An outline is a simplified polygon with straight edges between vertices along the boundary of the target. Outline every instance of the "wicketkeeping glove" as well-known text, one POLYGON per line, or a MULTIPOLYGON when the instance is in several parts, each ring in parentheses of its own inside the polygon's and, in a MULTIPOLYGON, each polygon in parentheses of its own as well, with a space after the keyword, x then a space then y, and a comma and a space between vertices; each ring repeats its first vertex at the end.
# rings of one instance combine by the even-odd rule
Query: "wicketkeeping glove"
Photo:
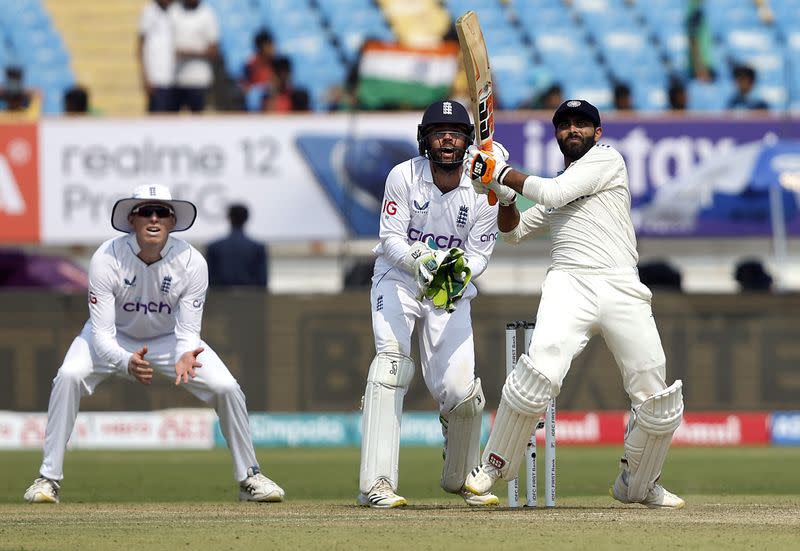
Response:
POLYGON ((508 158, 508 151, 498 142, 493 142, 493 147, 491 152, 478 149, 476 145, 470 145, 465 153, 464 163, 463 161, 464 170, 468 177, 473 180, 479 180, 482 184, 487 185, 494 179, 501 183, 504 176, 511 168, 506 162, 508 158))
POLYGON ((415 242, 409 250, 403 262, 406 268, 415 278, 418 289, 418 299, 422 299, 431 284, 441 265, 447 256, 447 252, 442 250, 437 250, 421 242, 415 242))
POLYGON ((454 311, 456 303, 462 296, 471 278, 471 271, 467 264, 467 260, 462 249, 458 248, 451 248, 448 252, 433 280, 425 292, 425 297, 431 300, 437 309, 443 309, 449 312, 454 311))

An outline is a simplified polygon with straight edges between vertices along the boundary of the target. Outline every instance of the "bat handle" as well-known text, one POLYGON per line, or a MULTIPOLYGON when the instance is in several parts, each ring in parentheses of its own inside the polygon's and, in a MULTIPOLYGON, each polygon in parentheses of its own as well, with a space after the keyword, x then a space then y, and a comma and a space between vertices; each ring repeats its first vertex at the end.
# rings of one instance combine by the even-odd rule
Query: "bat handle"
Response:
POLYGON ((489 205, 494 205, 498 202, 498 198, 493 190, 489 190, 488 195, 488 201, 489 205))

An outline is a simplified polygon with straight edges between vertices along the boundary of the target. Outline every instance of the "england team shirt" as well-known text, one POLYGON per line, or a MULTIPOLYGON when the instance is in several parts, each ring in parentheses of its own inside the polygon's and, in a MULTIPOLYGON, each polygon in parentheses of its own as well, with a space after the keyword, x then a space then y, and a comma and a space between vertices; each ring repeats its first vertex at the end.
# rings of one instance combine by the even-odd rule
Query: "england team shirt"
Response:
POLYGON ((552 268, 564 270, 582 270, 586 269, 613 270, 635 268, 638 262, 635 233, 630 215, 631 202, 627 171, 623 157, 609 145, 598 143, 555 178, 528 177, 524 186, 524 196, 538 203, 521 214, 519 225, 511 232, 503 233, 503 239, 514 243, 527 235, 534 235, 549 228, 552 241, 552 268))
POLYGON ((468 178, 463 175, 458 187, 444 194, 434 185, 429 159, 419 156, 395 166, 387 177, 380 221, 380 242, 373 251, 377 256, 375 274, 383 274, 395 268, 395 272, 413 283, 415 277, 399 267, 413 242, 435 243, 436 248, 446 250, 453 247, 458 247, 464 250, 474 279, 485 271, 497 238, 497 206, 490 206, 485 195, 476 195, 468 178))
POLYGON ((140 249, 133 233, 106 241, 100 246, 91 259, 89 273, 89 307, 94 349, 100 358, 116 366, 121 370, 125 370, 132 353, 121 347, 116 340, 117 332, 146 345, 147 340, 174 333, 177 340, 175 353, 177 357, 199 346, 202 316, 208 281, 206 261, 196 249, 184 241, 170 236, 162 252, 162 260, 148 265, 137 256, 140 249))

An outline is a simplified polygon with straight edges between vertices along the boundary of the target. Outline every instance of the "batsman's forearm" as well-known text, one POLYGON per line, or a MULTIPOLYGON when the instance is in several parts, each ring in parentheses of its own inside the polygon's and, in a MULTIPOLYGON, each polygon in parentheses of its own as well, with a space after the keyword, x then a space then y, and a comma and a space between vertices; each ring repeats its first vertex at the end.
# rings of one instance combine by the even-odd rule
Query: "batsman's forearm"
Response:
POLYGON ((497 220, 498 224, 498 229, 502 232, 509 232, 518 226, 520 219, 519 211, 513 203, 507 206, 500 205, 499 207, 497 220))

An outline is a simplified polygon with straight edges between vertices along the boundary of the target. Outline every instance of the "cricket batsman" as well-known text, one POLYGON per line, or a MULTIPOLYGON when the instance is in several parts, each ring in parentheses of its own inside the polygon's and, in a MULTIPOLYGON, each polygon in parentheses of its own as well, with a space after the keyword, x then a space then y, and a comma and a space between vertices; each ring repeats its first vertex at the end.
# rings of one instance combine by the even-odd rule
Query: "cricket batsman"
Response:
POLYGON ((579 355, 594 334, 601 334, 616 360, 631 407, 619 472, 610 494, 621 503, 639 503, 651 508, 683 508, 684 500, 665 489, 658 480, 673 436, 683 416, 682 381, 666 384, 665 357, 651 307, 652 292, 638 279, 636 240, 630 215, 631 197, 624 158, 613 147, 599 142, 602 132, 599 111, 586 100, 569 100, 558 106, 552 120, 565 168, 555 179, 527 175, 510 167, 503 156, 470 148, 463 164, 479 195, 493 190, 499 199, 498 224, 503 240, 512 243, 550 230, 552 263, 544 280, 535 327, 527 354, 522 354, 503 387, 497 415, 480 464, 467 478, 465 488, 477 495, 487 494, 498 479, 511 480, 516 478, 526 444, 551 398, 558 395, 573 358, 579 355), (517 192, 537 203, 520 215, 514 202, 517 192))
POLYGON ((476 377, 470 303, 477 293, 473 281, 485 271, 496 241, 498 207, 489 205, 485 195, 474 194, 471 181, 461 169, 466 148, 474 140, 474 129, 464 106, 454 101, 436 101, 427 108, 418 127, 419 155, 394 167, 387 178, 380 222, 380 242, 374 250, 376 259, 370 297, 376 355, 369 368, 363 406, 359 505, 377 508, 392 508, 407 505, 406 499, 397 494, 399 445, 403 401, 416 368, 411 355, 411 335, 416 327, 420 353, 420 365, 425 384, 438 405, 445 441, 441 487, 447 492, 459 495, 471 506, 499 505, 498 497, 485 491, 477 495, 464 489, 465 477, 480 461, 481 420, 485 402, 480 379, 476 377))

